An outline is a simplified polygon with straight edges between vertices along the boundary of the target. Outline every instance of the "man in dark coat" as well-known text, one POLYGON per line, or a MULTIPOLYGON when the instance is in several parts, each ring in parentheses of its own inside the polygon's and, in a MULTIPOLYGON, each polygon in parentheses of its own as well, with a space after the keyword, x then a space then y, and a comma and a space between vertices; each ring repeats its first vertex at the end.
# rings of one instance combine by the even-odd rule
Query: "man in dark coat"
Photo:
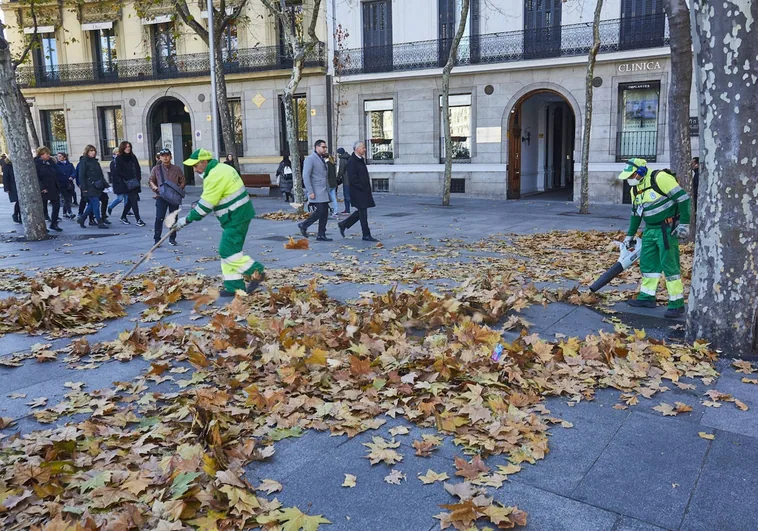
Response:
POLYGON ((60 207, 60 193, 58 184, 57 173, 49 148, 42 146, 37 151, 37 157, 34 159, 40 188, 42 195, 43 204, 49 201, 52 207, 50 229, 61 233, 62 229, 58 225, 59 221, 60 207))
POLYGON ((339 148, 337 152, 339 159, 337 178, 338 182, 342 184, 344 201, 345 205, 344 214, 350 214, 351 208, 349 189, 349 181, 346 172, 346 166, 350 157, 343 148, 339 148))
POLYGON ((12 217, 13 221, 17 223, 21 223, 20 207, 15 180, 15 175, 11 161, 6 158, 3 165, 3 185, 5 190, 8 194, 10 202, 14 204, 14 211, 12 217))
POLYGON ((368 208, 376 207, 372 194, 372 186, 365 160, 366 147, 364 143, 359 141, 354 146, 354 151, 346 165, 346 174, 350 184, 350 201, 357 210, 346 219, 338 224, 341 235, 345 238, 345 230, 351 227, 360 219, 364 241, 377 242, 371 235, 368 223, 368 208))

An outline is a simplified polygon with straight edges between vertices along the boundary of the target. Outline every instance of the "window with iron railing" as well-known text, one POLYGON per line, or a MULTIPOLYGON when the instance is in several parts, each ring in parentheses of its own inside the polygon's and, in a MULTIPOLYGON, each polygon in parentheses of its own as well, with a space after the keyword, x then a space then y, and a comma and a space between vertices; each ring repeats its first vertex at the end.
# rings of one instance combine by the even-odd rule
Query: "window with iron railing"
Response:
POLYGON ((367 143, 367 160, 375 162, 392 162, 394 159, 394 112, 393 108, 394 102, 391 100, 374 100, 364 102, 365 119, 367 143))
POLYGON ((40 113, 42 128, 43 144, 49 148, 53 153, 62 152, 69 153, 68 148, 65 115, 63 109, 57 109, 53 110, 42 110, 40 113))
POLYGON ((108 159, 112 154, 113 150, 117 148, 124 137, 123 110, 118 106, 109 106, 105 107, 98 107, 98 123, 99 121, 101 143, 100 148, 101 158, 108 159))
POLYGON ((657 157, 660 83, 656 81, 652 82, 630 83, 619 85, 619 124, 616 145, 616 161, 623 161, 633 158, 643 158, 649 161, 655 161, 657 157))

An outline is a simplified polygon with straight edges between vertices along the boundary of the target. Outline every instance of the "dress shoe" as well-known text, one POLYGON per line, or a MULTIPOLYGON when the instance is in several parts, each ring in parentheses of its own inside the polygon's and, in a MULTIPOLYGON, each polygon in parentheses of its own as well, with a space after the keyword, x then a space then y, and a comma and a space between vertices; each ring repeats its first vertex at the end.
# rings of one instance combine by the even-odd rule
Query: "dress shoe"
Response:
POLYGON ((50 229, 55 231, 58 232, 62 232, 62 230, 58 225, 58 223, 54 223, 50 225, 50 229))
POLYGON ((325 236, 319 236, 315 239, 318 241, 330 242, 334 240, 330 238, 329 238, 324 235, 325 236))
POLYGON ((379 242, 380 241, 376 239, 371 236, 365 236, 361 239, 363 239, 363 241, 375 242, 379 242))
POLYGON ((338 223, 338 225, 339 231, 342 237, 345 238, 345 232, 346 228, 342 223, 338 223))
POLYGON ((86 228, 86 226, 84 222, 84 218, 80 217, 77 217, 77 222, 81 228, 86 228))
POLYGON ((108 229, 109 227, 105 222, 101 222, 96 226, 101 229, 108 229))
POLYGON ((668 308, 665 313, 664 316, 666 318, 673 319, 678 318, 683 316, 685 312, 685 308, 683 307, 679 307, 681 308, 668 308))
POLYGON ((265 272, 261 272, 253 275, 251 281, 247 283, 246 288, 246 293, 253 293, 260 285, 265 279, 265 272))
POLYGON ((297 225, 299 229, 302 236, 306 238, 308 238, 307 228, 301 223, 300 223, 297 225))
POLYGON ((630 299, 627 302, 628 305, 633 307, 652 308, 656 308, 656 302, 651 300, 630 299))
POLYGON ((236 296, 236 292, 229 291, 225 290, 221 290, 219 293, 219 298, 233 298, 236 296))
POLYGON ((169 240, 169 244, 172 246, 177 246, 178 244, 176 240, 169 240))

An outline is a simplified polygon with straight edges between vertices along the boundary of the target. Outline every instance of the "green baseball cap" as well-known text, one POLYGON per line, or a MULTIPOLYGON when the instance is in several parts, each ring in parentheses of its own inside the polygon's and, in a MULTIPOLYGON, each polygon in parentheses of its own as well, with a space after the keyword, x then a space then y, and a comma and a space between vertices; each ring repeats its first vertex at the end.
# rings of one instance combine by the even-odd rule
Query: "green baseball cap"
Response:
POLYGON ((188 159, 183 162, 184 165, 191 166, 195 165, 199 162, 205 160, 211 160, 213 157, 212 153, 206 150, 201 148, 193 152, 188 159))
POLYGON ((618 178, 620 180, 624 180, 628 179, 637 173, 637 168, 642 167, 647 168, 647 162, 645 159, 637 158, 627 160, 627 164, 624 169, 619 175, 618 178))

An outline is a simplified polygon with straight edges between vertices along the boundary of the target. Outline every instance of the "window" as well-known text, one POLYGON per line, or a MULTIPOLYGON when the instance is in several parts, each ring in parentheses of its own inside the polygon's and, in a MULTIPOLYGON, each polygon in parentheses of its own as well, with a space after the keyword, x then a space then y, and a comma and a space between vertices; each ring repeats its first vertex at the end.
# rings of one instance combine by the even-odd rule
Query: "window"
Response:
POLYGON ((235 22, 231 20, 224 31, 224 37, 222 43, 223 47, 222 51, 224 63, 236 63, 238 60, 238 37, 237 26, 235 22))
MULTIPOLYGON (((231 116, 232 126, 234 136, 235 150, 237 157, 242 156, 244 148, 243 145, 243 133, 242 108, 241 99, 228 99, 228 103, 231 116)), ((220 150, 222 156, 226 156, 226 150, 221 129, 221 125, 220 120, 218 121, 219 127, 220 150)))
MULTIPOLYGON (((288 8, 290 12, 291 28, 297 38, 301 41, 304 35, 304 12, 301 0, 294 0, 288 3, 288 8)), ((278 26, 279 52, 279 64, 280 68, 292 68, 292 60, 290 51, 287 45, 284 28, 280 23, 278 26)))
POLYGON ((372 192, 380 192, 389 193, 389 178, 379 178, 377 179, 372 179, 372 192))
POLYGON ((153 24, 154 48, 155 62, 158 72, 176 71, 176 44, 173 25, 171 23, 153 24))
POLYGON ((651 47, 660 47, 664 45, 664 41, 666 17, 663 5, 663 0, 621 0, 620 49, 631 49, 651 47))
MULTIPOLYGON (((454 161, 468 161, 471 157, 471 132, 472 128, 471 119, 471 103, 472 99, 470 94, 463 94, 461 95, 450 95, 449 100, 450 127, 453 145, 451 156, 454 161)), ((441 161, 446 160, 444 132, 440 139, 440 147, 441 161)), ((442 108, 442 97, 440 97, 440 132, 444 131, 442 108)))
POLYGON ((363 67, 365 72, 372 72, 391 71, 393 63, 392 12, 392 3, 388 0, 378 0, 364 3, 362 5, 363 42, 363 67))
POLYGON ((98 118, 100 130, 100 150, 102 159, 108 157, 112 152, 124 139, 123 115, 121 107, 98 107, 98 118))
POLYGON ((451 193, 465 193, 465 182, 466 182, 464 178, 451 178, 451 187, 450 189, 451 193))
POLYGON ((61 151, 68 152, 67 141, 67 137, 64 111, 60 109, 56 110, 45 110, 41 111, 41 120, 43 136, 43 142, 54 154, 61 151))
POLYGON ((644 83, 623 84, 619 86, 619 127, 617 135, 617 161, 622 161, 638 157, 652 162, 656 160, 657 152, 657 136, 660 86, 659 82, 648 82, 644 83))
MULTIPOLYGON (((460 23, 460 15, 462 8, 462 0, 439 0, 438 7, 438 35, 439 65, 444 66, 447 62, 450 50, 457 28, 460 23)), ((473 6, 476 2, 470 2, 469 21, 464 28, 463 39, 459 45, 458 54, 458 61, 462 63, 469 63, 469 38, 472 28, 474 11, 473 6)))
POLYGON ((561 25, 563 0, 524 0, 524 58, 537 58, 552 57, 560 55, 561 47, 561 25))
MULTIPOLYGON (((301 157, 308 155, 311 149, 308 139, 308 113, 307 100, 305 95, 297 95, 293 97, 293 101, 295 112, 295 124, 297 132, 298 150, 301 157)), ((284 100, 280 96, 280 125, 281 139, 280 137, 281 154, 289 153, 289 148, 287 138, 287 129, 286 118, 284 108, 284 100)))
POLYGON ((394 142, 393 144, 394 133, 393 100, 380 100, 376 101, 366 101, 364 105, 367 142, 368 160, 375 161, 392 161, 394 158, 394 142))
POLYGON ((58 69, 57 42, 54 33, 47 33, 39 35, 40 43, 39 47, 37 47, 34 55, 36 63, 41 75, 46 79, 54 79, 58 77, 59 73, 58 69))
POLYGON ((93 52, 93 56, 97 65, 100 76, 106 76, 116 73, 116 62, 117 58, 116 45, 116 38, 113 28, 97 30, 92 32, 92 40, 94 48, 93 52))

